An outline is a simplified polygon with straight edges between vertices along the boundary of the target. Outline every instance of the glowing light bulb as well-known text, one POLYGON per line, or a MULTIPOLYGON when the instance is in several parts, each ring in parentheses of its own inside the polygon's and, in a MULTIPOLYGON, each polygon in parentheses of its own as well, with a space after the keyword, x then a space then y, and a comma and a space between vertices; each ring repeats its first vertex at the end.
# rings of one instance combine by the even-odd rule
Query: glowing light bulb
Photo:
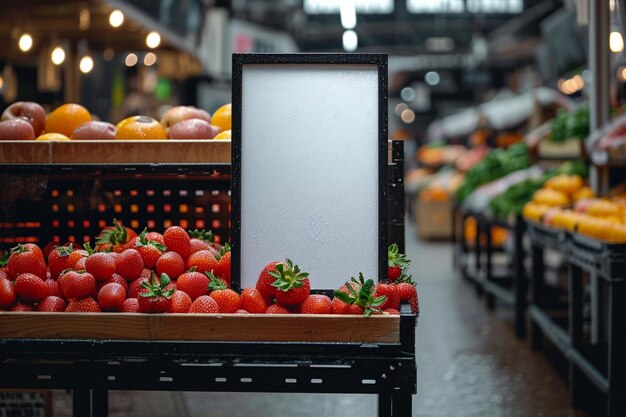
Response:
POLYGON ((32 47, 33 43, 33 39, 31 35, 27 33, 23 33, 25 34, 22 34, 20 38, 19 37, 18 45, 21 51, 25 52, 29 51, 32 47))
POLYGON ((59 46, 56 46, 51 53, 51 61, 56 65, 61 65, 64 61, 66 56, 65 52, 63 48, 59 46))
POLYGON ((115 9, 110 13, 109 18, 109 22, 111 26, 115 28, 119 27, 123 24, 124 20, 124 14, 119 10, 115 9))
POLYGON ((156 32, 153 31, 148 34, 146 38, 146 44, 149 48, 153 49, 158 47, 160 45, 161 39, 160 35, 156 32))
POLYGON ((94 66, 94 62, 92 58, 90 56, 86 55, 87 56, 82 57, 79 64, 80 71, 86 74, 90 72, 93 68, 94 66))

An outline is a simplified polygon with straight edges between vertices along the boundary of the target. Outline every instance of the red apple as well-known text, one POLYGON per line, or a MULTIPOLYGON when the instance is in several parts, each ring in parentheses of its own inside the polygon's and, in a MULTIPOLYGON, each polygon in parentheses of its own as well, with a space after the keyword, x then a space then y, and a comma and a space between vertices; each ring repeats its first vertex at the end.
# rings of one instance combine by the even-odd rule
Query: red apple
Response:
POLYGON ((211 123, 211 117, 209 113, 204 110, 191 106, 177 106, 171 108, 164 113, 161 122, 167 133, 169 133, 171 127, 184 120, 191 119, 201 119, 211 123))
POLYGON ((181 121, 172 126, 169 133, 169 139, 213 139, 221 130, 217 127, 204 120, 194 118, 181 121))
POLYGON ((2 121, 14 119, 21 117, 25 118, 32 126, 34 131, 34 136, 36 137, 40 135, 44 129, 46 117, 45 111, 42 106, 34 102, 15 102, 4 111, 1 118, 2 121))
POLYGON ((0 140, 35 140, 35 135, 33 127, 25 118, 15 118, 0 122, 0 140))
POLYGON ((71 135, 71 139, 78 140, 113 140, 118 129, 111 123, 100 121, 88 121, 76 128, 71 135))

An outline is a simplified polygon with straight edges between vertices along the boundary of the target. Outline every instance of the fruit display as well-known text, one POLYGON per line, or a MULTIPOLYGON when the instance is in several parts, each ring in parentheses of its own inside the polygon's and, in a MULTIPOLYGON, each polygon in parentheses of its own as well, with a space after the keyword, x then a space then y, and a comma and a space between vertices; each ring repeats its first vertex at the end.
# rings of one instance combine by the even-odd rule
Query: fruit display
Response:
POLYGON ((431 145, 425 145, 420 147, 416 156, 419 164, 425 166, 453 165, 462 157, 467 153, 467 149, 465 147, 457 145, 449 145, 445 146, 436 144, 431 145))
POLYGON ((94 120, 89 110, 79 104, 69 103, 61 105, 47 115, 41 105, 33 102, 17 102, 4 109, 0 123, 0 141, 7 140, 67 141, 74 140, 163 140, 167 139, 184 140, 231 139, 231 104, 220 107, 212 117, 207 111, 191 106, 176 106, 167 110, 159 121, 147 115, 132 116, 120 121, 116 125, 102 121, 94 120))
POLYGON ((333 300, 324 294, 312 294, 309 274, 289 259, 270 262, 260 272, 255 287, 242 289, 241 294, 231 289, 230 246, 219 246, 201 238, 211 237, 210 232, 196 230, 189 232, 178 226, 170 226, 161 233, 144 229, 140 234, 114 220, 112 225, 104 228, 96 239, 95 249, 89 242, 80 247, 73 243, 46 245, 44 250, 31 243, 19 244, 10 251, 0 264, 0 311, 96 312, 261 314, 399 314, 399 302, 407 302, 417 311, 417 294, 414 283, 406 273, 409 261, 396 245, 389 246, 388 278, 375 285, 374 279, 353 278, 335 292, 333 300))

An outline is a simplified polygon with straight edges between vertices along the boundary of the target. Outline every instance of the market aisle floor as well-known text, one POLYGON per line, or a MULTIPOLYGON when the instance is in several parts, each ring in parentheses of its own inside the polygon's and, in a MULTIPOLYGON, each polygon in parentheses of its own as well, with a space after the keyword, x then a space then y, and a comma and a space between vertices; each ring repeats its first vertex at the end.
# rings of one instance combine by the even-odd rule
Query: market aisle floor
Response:
MULTIPOLYGON (((527 341, 515 339, 509 311, 500 308, 495 314, 488 312, 472 287, 455 276, 451 266, 451 246, 445 243, 427 244, 416 241, 412 230, 407 230, 407 252, 412 260, 411 274, 417 279, 421 310, 417 333, 418 393, 413 402, 413 417, 585 417, 582 413, 572 411, 568 406, 569 400, 566 385, 542 353, 533 353, 528 347, 527 341)), ((192 393, 139 393, 113 392, 110 398, 110 415, 116 417, 155 417, 166 416, 189 417, 271 417, 376 416, 376 400, 374 396, 346 395, 192 393)), ((63 416, 71 403, 70 396, 56 396, 58 416, 63 416)))

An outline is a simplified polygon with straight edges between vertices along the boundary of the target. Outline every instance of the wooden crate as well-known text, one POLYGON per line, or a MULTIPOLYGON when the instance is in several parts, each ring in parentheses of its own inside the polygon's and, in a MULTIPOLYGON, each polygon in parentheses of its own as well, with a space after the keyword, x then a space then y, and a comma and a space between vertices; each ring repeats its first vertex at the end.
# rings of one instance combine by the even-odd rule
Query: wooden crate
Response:
POLYGON ((417 196, 415 200, 416 209, 414 212, 414 220, 419 238, 425 240, 447 240, 451 239, 453 234, 452 221, 452 203, 450 200, 444 201, 420 201, 417 196))
POLYGON ((86 339, 109 340, 156 340, 179 341, 254 341, 285 342, 352 342, 399 343, 400 316, 384 315, 368 317, 353 315, 235 315, 205 314, 158 314, 102 313, 49 313, 27 312, 0 312, 0 339, 86 339))

